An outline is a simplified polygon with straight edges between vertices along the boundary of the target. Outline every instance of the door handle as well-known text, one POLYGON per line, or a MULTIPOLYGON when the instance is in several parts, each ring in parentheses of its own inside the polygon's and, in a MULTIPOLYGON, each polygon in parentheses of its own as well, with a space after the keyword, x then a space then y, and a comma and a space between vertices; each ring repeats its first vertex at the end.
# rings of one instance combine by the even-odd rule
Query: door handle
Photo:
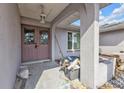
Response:
POLYGON ((39 45, 35 44, 35 48, 39 47, 37 46, 39 45))

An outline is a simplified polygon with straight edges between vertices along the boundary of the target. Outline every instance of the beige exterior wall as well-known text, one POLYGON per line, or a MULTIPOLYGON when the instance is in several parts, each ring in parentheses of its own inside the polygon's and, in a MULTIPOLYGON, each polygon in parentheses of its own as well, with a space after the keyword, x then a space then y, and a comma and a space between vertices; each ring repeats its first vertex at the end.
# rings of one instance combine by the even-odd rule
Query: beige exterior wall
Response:
POLYGON ((124 45, 124 30, 115 30, 117 31, 112 31, 101 33, 100 34, 100 43, 99 41, 100 45, 100 49, 101 48, 100 52, 105 53, 117 52, 124 51, 124 47, 123 49, 124 45))
MULTIPOLYGON (((56 29, 56 36, 58 40, 62 51, 64 56, 66 57, 67 56, 79 56, 80 55, 80 51, 79 50, 75 51, 73 51, 73 52, 68 50, 68 32, 69 30, 60 29, 56 29)), ((59 50, 56 40, 55 42, 55 59, 61 58, 60 50, 59 50)), ((73 31, 72 30, 72 32, 73 32, 73 31)))
POLYGON ((100 45, 103 46, 115 46, 124 45, 124 28, 123 30, 119 30, 106 32, 100 33, 100 45))
POLYGON ((21 61, 21 39, 20 35, 21 37, 20 31, 21 33, 20 22, 20 18, 17 5, 15 4, 0 4, 0 88, 13 88, 14 82, 15 84, 16 73, 18 69, 18 67, 21 61))

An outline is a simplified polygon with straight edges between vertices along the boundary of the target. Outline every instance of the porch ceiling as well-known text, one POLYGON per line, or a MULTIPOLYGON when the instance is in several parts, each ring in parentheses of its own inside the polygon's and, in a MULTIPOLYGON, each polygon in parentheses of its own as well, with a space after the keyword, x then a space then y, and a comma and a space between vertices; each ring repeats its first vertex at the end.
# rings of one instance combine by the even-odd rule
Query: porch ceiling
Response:
POLYGON ((64 8, 69 4, 67 3, 20 3, 22 4, 18 4, 19 9, 20 13, 20 15, 26 17, 38 20, 40 19, 40 15, 41 11, 40 5, 43 5, 44 7, 44 12, 47 16, 46 20, 47 22, 51 22, 64 8))
MULTIPOLYGON (((46 21, 48 22, 52 22, 55 17, 61 12, 63 11, 61 10, 65 10, 63 9, 69 5, 69 3, 19 3, 18 5, 20 13, 20 15, 26 17, 38 20, 40 19, 40 15, 41 11, 40 9, 40 5, 43 5, 44 7, 44 12, 47 16, 46 21)), ((78 18, 79 18, 79 16, 75 14, 71 16, 70 17, 63 21, 64 22, 60 24, 62 26, 63 23, 65 23, 67 24, 67 20, 69 23, 72 21, 78 18)), ((108 4, 106 3, 107 4, 103 3, 101 5, 100 3, 100 8, 102 8, 106 6, 108 4)))

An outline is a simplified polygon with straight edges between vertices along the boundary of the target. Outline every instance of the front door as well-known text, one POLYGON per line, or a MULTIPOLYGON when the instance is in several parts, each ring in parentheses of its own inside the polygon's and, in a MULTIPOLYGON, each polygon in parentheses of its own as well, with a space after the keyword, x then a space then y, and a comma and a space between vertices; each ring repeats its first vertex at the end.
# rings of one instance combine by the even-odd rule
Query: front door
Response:
POLYGON ((22 28, 22 58, 23 62, 26 61, 40 60, 49 59, 50 57, 50 36, 49 32, 50 33, 49 29, 45 28, 36 27, 23 25, 22 28))
POLYGON ((49 36, 49 31, 42 28, 40 28, 38 32, 38 37, 39 35, 38 42, 38 59, 48 59, 50 55, 50 48, 49 50, 50 42, 50 38, 49 40, 50 36, 49 38, 50 34, 49 36))

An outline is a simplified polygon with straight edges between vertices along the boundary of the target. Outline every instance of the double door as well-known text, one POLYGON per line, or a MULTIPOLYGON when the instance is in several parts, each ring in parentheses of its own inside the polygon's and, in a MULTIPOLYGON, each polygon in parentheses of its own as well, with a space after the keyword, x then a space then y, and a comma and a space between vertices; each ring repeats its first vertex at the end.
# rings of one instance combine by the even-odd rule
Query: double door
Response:
POLYGON ((50 32, 48 28, 35 27, 31 26, 23 25, 22 28, 22 58, 23 62, 27 61, 40 60, 49 59, 50 57, 50 32))

